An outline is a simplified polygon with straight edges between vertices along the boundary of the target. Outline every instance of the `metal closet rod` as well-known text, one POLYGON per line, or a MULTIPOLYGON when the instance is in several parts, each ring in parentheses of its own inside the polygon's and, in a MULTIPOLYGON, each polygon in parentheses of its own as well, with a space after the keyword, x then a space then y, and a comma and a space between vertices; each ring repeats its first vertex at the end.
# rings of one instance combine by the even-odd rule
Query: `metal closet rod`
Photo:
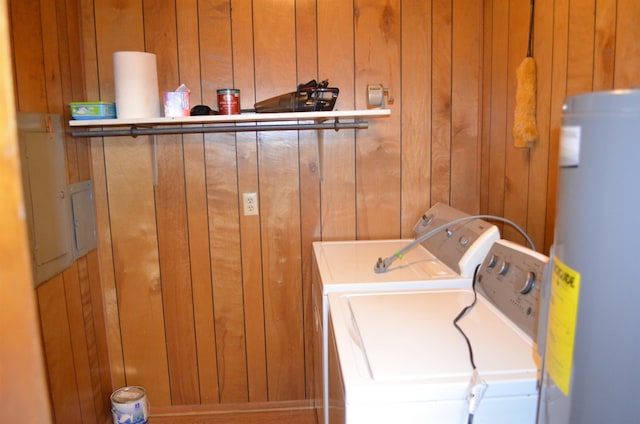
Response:
POLYGON ((232 125, 192 127, 138 127, 132 124, 129 129, 93 130, 71 131, 72 136, 79 137, 98 137, 121 136, 128 136, 135 137, 143 135, 155 135, 178 134, 201 133, 235 132, 277 131, 296 130, 307 130, 332 129, 336 131, 343 129, 361 129, 368 128, 368 122, 363 121, 348 122, 344 123, 336 121, 332 123, 298 124, 279 124, 259 126, 240 126, 232 125))

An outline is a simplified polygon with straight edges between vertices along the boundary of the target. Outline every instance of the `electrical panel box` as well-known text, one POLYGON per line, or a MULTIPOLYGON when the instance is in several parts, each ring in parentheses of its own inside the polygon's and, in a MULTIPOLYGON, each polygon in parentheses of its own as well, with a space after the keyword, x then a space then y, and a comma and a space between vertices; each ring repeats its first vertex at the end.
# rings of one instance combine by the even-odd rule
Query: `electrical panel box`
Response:
POLYGON ((63 128, 60 115, 29 113, 18 113, 18 130, 24 193, 25 211, 28 224, 35 285, 39 284, 61 272, 72 264, 74 259, 72 214, 68 188, 66 182, 66 172, 63 128))

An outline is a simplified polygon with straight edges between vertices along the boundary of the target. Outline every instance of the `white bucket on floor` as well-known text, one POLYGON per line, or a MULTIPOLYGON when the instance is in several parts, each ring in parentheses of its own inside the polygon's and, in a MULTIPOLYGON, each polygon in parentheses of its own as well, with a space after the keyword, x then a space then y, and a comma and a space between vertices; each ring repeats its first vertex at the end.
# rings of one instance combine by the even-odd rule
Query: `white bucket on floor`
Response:
POLYGON ((111 398, 113 424, 147 424, 148 420, 148 413, 149 407, 146 395, 145 389, 138 386, 127 386, 119 389, 112 393, 111 398))

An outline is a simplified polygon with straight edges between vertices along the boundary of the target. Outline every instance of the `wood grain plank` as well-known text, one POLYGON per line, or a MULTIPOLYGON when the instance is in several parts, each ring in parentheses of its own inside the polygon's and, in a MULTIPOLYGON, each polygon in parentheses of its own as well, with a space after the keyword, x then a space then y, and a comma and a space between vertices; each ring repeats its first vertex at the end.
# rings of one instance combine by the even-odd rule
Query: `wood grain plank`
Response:
POLYGON ((451 113, 452 136, 451 143, 451 205, 468 213, 477 214, 480 208, 480 165, 481 155, 480 122, 481 92, 482 40, 480 36, 482 29, 483 6, 481 2, 470 0, 453 3, 452 14, 452 79, 451 94, 452 98, 451 113))
POLYGON ((413 237, 412 230, 420 215, 430 207, 431 189, 431 99, 432 87, 431 82, 432 38, 432 11, 430 2, 410 2, 402 5, 402 115, 402 174, 401 237, 413 237))
MULTIPOLYGON (((306 398, 310 398, 313 393, 313 358, 312 354, 313 346, 313 312, 311 298, 311 289, 313 262, 312 242, 321 239, 321 228, 320 175, 318 149, 318 143, 319 131, 298 131, 300 174, 300 210, 302 269, 303 336, 304 335, 306 398)), ((317 27, 316 0, 296 0, 296 51, 298 79, 304 81, 317 78, 318 63, 317 50, 317 27)))
MULTIPOLYGON (((401 172, 400 143, 400 109, 395 102, 388 107, 392 110, 391 116, 383 121, 372 121, 366 133, 356 133, 357 233, 357 237, 362 239, 400 237, 400 176, 401 172)), ((375 81, 381 82, 393 93, 400 93, 400 0, 354 1, 355 29, 355 107, 361 109, 366 109, 366 85, 375 81)))
MULTIPOLYGON (((92 291, 94 299, 99 294, 103 300, 105 339, 107 351, 107 362, 102 364, 109 370, 109 379, 115 388, 125 386, 124 363, 120 326, 115 278, 115 259, 113 255, 113 245, 110 224, 110 212, 108 204, 107 179, 103 139, 90 139, 92 167, 92 179, 94 191, 94 199, 96 211, 96 234, 99 241, 97 251, 99 266, 99 276, 93 278, 92 291)), ((103 376, 103 381, 107 380, 103 376)))
MULTIPOLYGON (((125 381, 126 385, 140 385, 146 388, 150 401, 157 405, 166 405, 171 403, 164 325, 153 190, 152 153, 151 139, 122 137, 108 140, 105 147, 105 167, 114 265, 115 291, 120 328, 125 381)), ((143 12, 141 3, 102 0, 95 2, 95 12, 101 94, 104 100, 113 100, 113 70, 112 55, 114 51, 123 50, 144 51, 143 12)))
MULTIPOLYGON (((262 255, 264 283, 268 396, 269 401, 304 399, 305 395, 301 265, 300 228, 299 155, 297 134, 290 132, 263 132, 258 134, 258 158, 260 201, 260 217, 262 232, 262 255)), ((296 83, 295 65, 295 5, 293 1, 270 1, 254 3, 254 40, 256 71, 256 99, 262 99, 295 89, 296 83)))
POLYGON ((78 261, 63 272, 64 297, 65 297, 72 353, 72 359, 75 372, 75 385, 78 395, 79 410, 83 422, 97 422, 96 405, 94 401, 94 388, 91 376, 91 364, 89 360, 89 347, 94 345, 88 342, 94 338, 86 333, 87 328, 85 324, 85 306, 89 307, 83 298, 79 278, 78 261))
POLYGON ((451 92, 452 76, 451 72, 452 60, 452 9, 451 2, 443 0, 436 0, 432 2, 433 24, 432 45, 437 47, 433 49, 432 68, 432 131, 431 136, 432 140, 431 165, 431 205, 440 202, 449 204, 451 193, 451 130, 452 126, 451 119, 451 111, 452 103, 451 92))
MULTIPOLYGON (((80 48, 82 56, 81 61, 84 95, 81 99, 86 100, 107 100, 102 98, 100 94, 101 90, 99 82, 99 69, 96 28, 95 9, 94 0, 79 0, 79 18, 81 21, 81 43, 80 48)), ((109 98, 113 100, 114 96, 109 98)))
MULTIPOLYGON (((324 240, 356 239, 356 174, 355 151, 355 130, 342 130, 338 132, 324 131, 317 136, 321 138, 317 154, 322 157, 322 164, 318 163, 322 180, 321 189, 321 235, 324 240)), ((353 74, 355 70, 355 53, 352 42, 354 35, 354 14, 352 2, 337 0, 324 0, 317 3, 317 44, 318 78, 328 79, 331 85, 339 88, 340 92, 335 109, 353 109, 355 105, 353 74)))
POLYGON ((548 39, 548 34, 553 34, 553 0, 540 0, 536 3, 535 18, 534 45, 534 58, 536 62, 537 76, 537 101, 536 120, 539 136, 539 141, 531 150, 531 163, 529 181, 528 200, 529 210, 526 224, 527 232, 534 242, 538 251, 549 253, 545 247, 547 243, 545 229, 547 225, 546 221, 549 174, 555 171, 549 167, 551 129, 550 125, 551 95, 551 87, 553 75, 552 60, 552 46, 548 39))
POLYGON ((567 63, 567 94, 570 95, 592 91, 593 87, 594 53, 594 39, 595 17, 596 7, 595 0, 583 0, 579 5, 575 3, 570 3, 569 10, 569 41, 567 63))
POLYGON ((638 72, 640 65, 640 48, 638 41, 638 27, 637 23, 640 16, 640 5, 637 1, 631 0, 618 0, 615 59, 616 61, 614 81, 614 88, 623 88, 636 87, 640 85, 640 76, 638 72))
POLYGON ((0 9, 0 130, 3 135, 0 139, 0 181, 0 222, 3 228, 0 232, 0 320, 3 342, 0 351, 0 407, 2 418, 8 422, 22 422, 45 423, 52 422, 50 396, 47 385, 47 378, 37 313, 37 294, 33 287, 28 230, 24 215, 24 204, 16 120, 16 109, 11 61, 10 31, 7 2, 0 9))
MULTIPOLYGON (((530 156, 530 149, 516 148, 513 144, 513 133, 516 85, 516 69, 526 56, 528 38, 529 8, 530 2, 523 0, 512 0, 509 9, 509 24, 507 59, 508 68, 507 79, 507 96, 506 109, 507 113, 506 126, 507 131, 506 144, 505 190, 504 199, 504 217, 509 218, 526 230, 526 225, 528 213, 527 194, 529 182, 530 156)), ((502 233, 505 238, 524 244, 524 239, 520 233, 510 226, 504 226, 502 233)))
MULTIPOLYGON (((204 156, 204 136, 200 134, 183 135, 184 172, 188 227, 188 234, 195 329, 199 383, 200 403, 204 404, 219 403, 219 396, 217 365, 215 343, 215 330, 213 308, 213 295, 210 266, 205 167, 204 156)), ((176 1, 177 33, 180 44, 178 50, 178 58, 180 82, 186 84, 190 91, 191 105, 201 104, 202 95, 200 77, 200 57, 198 0, 176 1)))
MULTIPOLYGON (((99 93, 88 92, 89 97, 98 93, 101 101, 115 101, 115 90, 113 68, 113 53, 117 51, 145 51, 144 38, 144 23, 142 13, 142 2, 114 0, 94 0, 93 4, 96 51, 95 60, 98 65, 98 73, 99 93)), ((89 33, 89 40, 93 34, 89 33)), ((89 6, 86 13, 90 11, 89 6)))
MULTIPOLYGON (((206 188, 209 223, 210 257, 212 273, 220 402, 246 402, 248 398, 247 377, 247 360, 242 278, 239 222, 236 142, 233 134, 205 135, 206 188)), ((200 1, 200 39, 208 40, 207 44, 201 46, 201 74, 211 76, 202 80, 203 100, 210 98, 215 99, 217 89, 233 87, 233 72, 231 34, 231 11, 230 2, 224 1, 217 4, 205 5, 200 1)))
MULTIPOLYGON (((70 120, 70 109, 67 105, 72 99, 70 93, 71 89, 70 48, 67 20, 67 0, 46 1, 47 6, 42 6, 44 16, 51 16, 51 19, 44 18, 42 23, 49 22, 42 30, 51 33, 44 37, 53 41, 45 44, 45 54, 56 57, 56 60, 48 60, 54 68, 46 74, 49 75, 48 88, 52 86, 57 87, 55 91, 58 98, 51 96, 52 105, 49 110, 62 116, 63 121, 70 120)), ((69 135, 65 133, 65 145, 67 180, 71 184, 80 181, 78 165, 78 152, 76 148, 76 141, 69 135)))
POLYGON ((170 405, 171 399, 167 358, 164 316, 163 309, 153 188, 151 145, 149 138, 118 138, 109 139, 105 152, 106 171, 108 176, 107 185, 111 216, 110 220, 113 248, 116 289, 124 358, 126 384, 146 387, 150 401, 158 405, 170 405))
POLYGON ((92 326, 93 331, 87 330, 87 334, 93 334, 93 345, 89 337, 89 355, 90 359, 94 394, 94 402, 96 406, 96 413, 98 417, 109 417, 111 408, 110 397, 112 390, 111 375, 109 367, 109 348, 107 344, 107 332, 101 281, 97 250, 93 250, 84 257, 85 266, 79 267, 83 303, 85 307, 85 326, 92 326), (90 303, 90 318, 88 307, 90 303))
POLYGON ((224 138, 206 142, 205 146, 207 185, 207 196, 209 215, 209 233, 211 248, 211 260, 217 345, 218 371, 221 403, 248 401, 245 323, 243 304, 243 296, 240 237, 239 232, 238 200, 236 170, 236 158, 235 141, 231 135, 224 138))
POLYGON ((44 62, 43 60, 46 89, 47 107, 46 111, 50 113, 62 114, 63 110, 61 77, 60 60, 58 53, 61 47, 58 37, 58 32, 57 28, 58 24, 57 7, 55 2, 47 1, 40 1, 40 15, 48 17, 45 19, 41 19, 42 25, 44 62))
MULTIPOLYGON (((240 231, 242 255, 242 272, 244 296, 244 308, 246 324, 247 363, 249 402, 259 402, 268 400, 268 390, 266 353, 264 304, 262 271, 260 218, 256 216, 245 216, 240 213, 240 231)), ((255 71, 253 52, 253 9, 251 0, 234 1, 232 12, 233 66, 234 86, 241 88, 241 108, 250 110, 256 101, 254 85, 255 71)), ((259 193, 257 136, 256 132, 236 133, 236 144, 238 179, 238 193, 259 193)))
MULTIPOLYGON (((551 92, 550 128, 549 141, 549 169, 557 170, 558 166, 559 132, 562 116, 562 106, 567 93, 567 63, 569 0, 555 0, 553 4, 553 32, 552 47, 553 55, 552 59, 553 73, 551 92)), ((547 211, 545 243, 545 251, 549 251, 554 239, 554 230, 556 206, 557 171, 549 175, 548 188, 547 211)))
POLYGON ((482 132, 481 161, 480 212, 483 214, 489 214, 489 197, 491 191, 489 166, 491 159, 491 143, 492 119, 491 106, 493 101, 492 72, 493 55, 495 54, 493 47, 493 36, 494 32, 493 25, 493 0, 487 0, 483 2, 484 8, 483 17, 483 31, 482 35, 483 43, 483 60, 482 83, 482 103, 481 107, 482 121, 482 132))
POLYGON ((600 0, 596 2, 595 21, 594 71, 593 80, 593 87, 594 91, 608 90, 613 88, 615 57, 616 38, 617 0, 600 0))
MULTIPOLYGON (((157 184, 155 188, 156 213, 161 280, 167 356, 171 391, 171 403, 176 405, 200 403, 195 330, 189 249, 185 186, 185 176, 182 137, 178 135, 168 135, 157 138, 157 184)), ((159 92, 172 91, 179 85, 177 24, 175 0, 165 0, 144 3, 145 29, 145 45, 147 50, 156 54, 157 66, 162 71, 158 73, 159 92)))
POLYGON ((509 28, 508 24, 509 0, 493 0, 492 14, 491 47, 492 51, 490 73, 491 101, 489 109, 485 111, 490 117, 489 139, 485 142, 489 145, 488 181, 489 185, 487 208, 488 213, 500 216, 504 215, 505 177, 507 132, 507 90, 508 72, 507 53, 509 28))
POLYGON ((33 13, 40 9, 40 2, 11 1, 10 5, 11 27, 13 44, 13 61, 15 72, 16 110, 24 112, 47 112, 47 100, 46 78, 44 72, 44 52, 42 26, 40 13, 33 13))
POLYGON ((38 286, 37 291, 41 328, 49 379, 49 385, 54 418, 56 423, 73 422, 82 422, 78 389, 76 382, 76 372, 73 360, 73 350, 67 313, 64 283, 62 273, 38 286))

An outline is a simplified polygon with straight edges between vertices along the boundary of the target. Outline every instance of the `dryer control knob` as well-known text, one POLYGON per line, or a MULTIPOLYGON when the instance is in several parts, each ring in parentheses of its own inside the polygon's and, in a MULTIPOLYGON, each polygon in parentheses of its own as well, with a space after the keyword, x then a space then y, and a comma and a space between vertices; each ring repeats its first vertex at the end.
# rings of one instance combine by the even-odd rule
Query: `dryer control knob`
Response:
POLYGON ((506 275, 509 270, 510 264, 509 262, 505 261, 501 264, 499 271, 498 270, 498 274, 502 276, 506 275))
POLYGON ((525 282, 521 290, 520 291, 521 294, 527 294, 532 291, 532 290, 535 286, 536 278, 536 276, 534 272, 529 271, 527 274, 525 282))

